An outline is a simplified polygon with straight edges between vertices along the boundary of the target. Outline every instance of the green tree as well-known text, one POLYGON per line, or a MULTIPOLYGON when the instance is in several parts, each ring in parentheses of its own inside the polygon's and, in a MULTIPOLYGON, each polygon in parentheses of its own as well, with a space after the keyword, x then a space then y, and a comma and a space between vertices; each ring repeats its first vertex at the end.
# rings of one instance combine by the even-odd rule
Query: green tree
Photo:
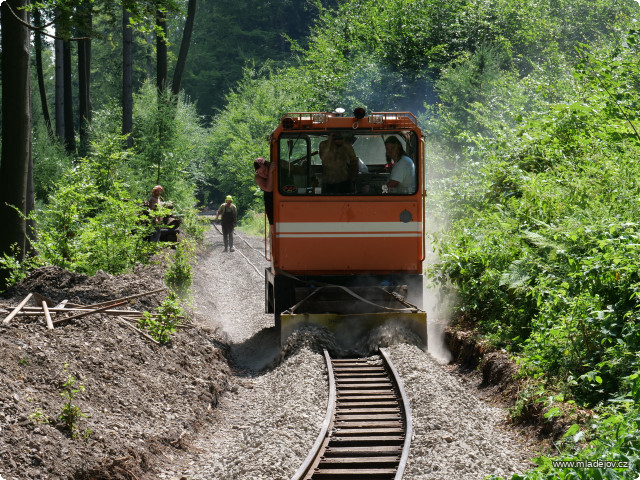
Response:
MULTIPOLYGON (((277 0, 266 3, 258 3, 246 0, 199 0, 198 5, 198 14, 195 20, 192 43, 181 84, 185 91, 197 104, 199 113, 209 118, 224 106, 227 93, 242 79, 244 66, 260 65, 268 61, 270 65, 285 66, 291 59, 291 50, 288 38, 304 45, 306 35, 318 14, 317 4, 330 5, 338 2, 324 0, 320 2, 309 0, 277 0)), ((169 34, 172 43, 178 47, 181 29, 169 34)))

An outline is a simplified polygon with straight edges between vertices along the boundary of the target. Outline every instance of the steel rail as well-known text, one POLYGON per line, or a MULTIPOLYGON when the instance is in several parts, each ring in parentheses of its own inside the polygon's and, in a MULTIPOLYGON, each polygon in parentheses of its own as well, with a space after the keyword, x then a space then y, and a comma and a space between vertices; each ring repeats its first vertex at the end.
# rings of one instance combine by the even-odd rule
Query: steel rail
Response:
POLYGON ((323 349, 327 369, 329 388, 329 394, 327 404, 327 412, 319 434, 314 444, 304 462, 290 480, 301 480, 306 475, 317 456, 326 438, 333 423, 336 405, 336 390, 331 359, 327 350, 323 349))
POLYGON ((331 359, 328 352, 324 350, 329 380, 329 395, 326 415, 319 434, 310 452, 291 480, 354 479, 368 479, 401 480, 408 458, 412 431, 411 410, 401 380, 387 353, 381 349, 379 359, 331 359))
POLYGON ((400 480, 404 472, 408 458, 412 434, 412 418, 410 405, 401 379, 386 350, 381 348, 380 351, 386 362, 388 367, 392 373, 391 377, 395 384, 401 398, 405 415, 405 440, 401 457, 397 472, 394 480, 400 480))

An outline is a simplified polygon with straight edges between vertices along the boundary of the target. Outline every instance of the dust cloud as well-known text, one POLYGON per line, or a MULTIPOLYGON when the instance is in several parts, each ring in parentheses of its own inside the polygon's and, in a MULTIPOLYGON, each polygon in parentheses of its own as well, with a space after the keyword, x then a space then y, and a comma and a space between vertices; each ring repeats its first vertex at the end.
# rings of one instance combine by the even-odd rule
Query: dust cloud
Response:
MULTIPOLYGON (((452 299, 444 296, 439 288, 431 284, 425 279, 423 287, 423 308, 427 313, 428 351, 438 363, 443 364, 449 363, 453 357, 446 345, 444 337, 444 332, 450 320, 449 316, 450 306, 452 299)), ((427 235, 427 243, 426 250, 428 253, 424 263, 427 265, 433 265, 438 262, 439 258, 436 252, 434 252, 427 235)))

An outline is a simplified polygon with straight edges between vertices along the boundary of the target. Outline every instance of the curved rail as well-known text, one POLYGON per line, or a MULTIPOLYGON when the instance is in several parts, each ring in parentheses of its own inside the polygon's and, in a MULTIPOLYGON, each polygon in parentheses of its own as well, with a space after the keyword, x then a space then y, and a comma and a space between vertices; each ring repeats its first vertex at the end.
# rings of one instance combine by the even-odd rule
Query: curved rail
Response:
POLYGON ((379 358, 331 359, 326 349, 324 354, 327 365, 330 389, 326 416, 319 435, 309 454, 291 480, 356 479, 370 479, 400 480, 404 472, 409 452, 412 427, 410 409, 402 383, 387 353, 381 349, 379 358))
POLYGON ((312 463, 313 463, 322 447, 325 440, 329 433, 329 429, 333 422, 336 403, 336 393, 335 382, 331 360, 326 348, 323 351, 328 371, 329 393, 327 404, 327 412, 319 434, 310 452, 304 462, 291 479, 292 480, 301 480, 311 468, 312 463))
POLYGON ((412 419, 410 405, 402 382, 400 379, 399 375, 388 354, 385 349, 379 349, 386 362, 389 369, 392 373, 392 377, 401 398, 405 415, 405 440, 401 457, 397 472, 394 480, 401 480, 408 459, 408 457, 412 435, 412 419))

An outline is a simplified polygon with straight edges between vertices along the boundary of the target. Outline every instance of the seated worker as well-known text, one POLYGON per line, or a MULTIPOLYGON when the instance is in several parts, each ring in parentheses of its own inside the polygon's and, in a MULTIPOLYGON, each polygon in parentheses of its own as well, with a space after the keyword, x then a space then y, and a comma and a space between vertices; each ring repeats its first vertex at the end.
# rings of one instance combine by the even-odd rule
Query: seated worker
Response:
MULTIPOLYGON (((159 205, 162 205, 162 199, 163 187, 157 184, 152 190, 152 192, 148 202, 149 209, 153 211, 157 209, 159 205)), ((155 216, 152 219, 154 226, 154 231, 150 238, 151 241, 156 242, 160 240, 161 234, 161 230, 159 225, 161 222, 161 217, 155 216)))
POLYGON ((358 173, 358 159, 352 145, 346 141, 340 132, 335 132, 330 134, 328 139, 319 143, 319 153, 322 163, 322 192, 340 194, 353 192, 353 183, 358 173))
POLYGON ((393 166, 391 170, 390 179, 387 184, 390 193, 401 193, 410 194, 415 193, 416 186, 415 166, 412 159, 406 154, 400 141, 396 136, 391 136, 385 140, 385 148, 387 157, 394 161, 393 166))
POLYGON ((159 185, 156 185, 152 190, 152 192, 150 198, 148 202, 149 208, 152 210, 156 210, 158 205, 162 202, 162 198, 161 196, 163 192, 163 187, 159 185))

